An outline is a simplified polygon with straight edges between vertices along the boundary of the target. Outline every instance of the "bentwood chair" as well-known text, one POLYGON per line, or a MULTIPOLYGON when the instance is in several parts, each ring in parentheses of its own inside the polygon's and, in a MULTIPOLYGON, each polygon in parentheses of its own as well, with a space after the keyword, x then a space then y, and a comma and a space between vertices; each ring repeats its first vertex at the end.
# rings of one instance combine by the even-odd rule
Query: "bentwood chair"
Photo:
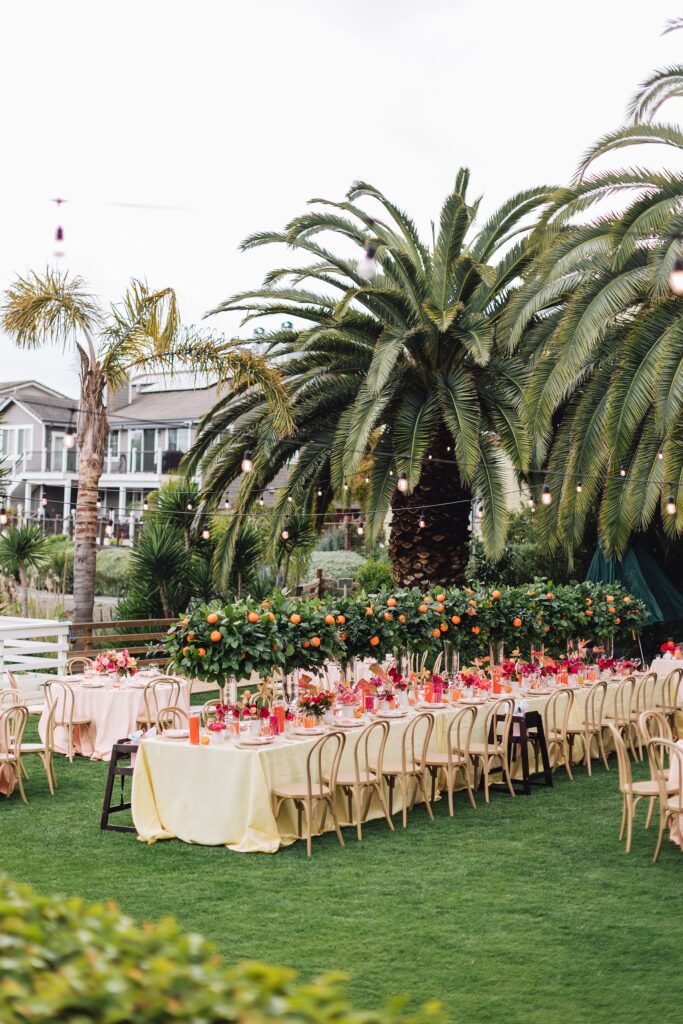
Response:
POLYGON ((479 782, 484 784, 485 803, 490 803, 489 793, 491 782, 491 773, 497 761, 502 771, 503 777, 512 798, 516 795, 512 784, 510 764, 510 738, 515 706, 515 700, 509 696, 496 700, 486 711, 483 722, 484 732, 484 741, 471 742, 469 750, 471 762, 481 771, 479 782))
POLYGON ((6 676, 10 687, 19 697, 19 702, 27 708, 29 715, 41 715, 45 708, 45 703, 28 703, 25 699, 14 674, 10 669, 5 669, 6 676))
POLYGON ((666 676, 663 682, 660 695, 659 700, 655 702, 655 708, 661 711, 666 717, 669 722, 674 735, 677 735, 676 716, 678 708, 678 697, 679 687, 683 673, 683 669, 678 668, 673 670, 666 676))
POLYGON ((19 789, 22 801, 27 804, 27 800, 23 785, 20 758, 18 754, 27 720, 28 720, 28 711, 24 705, 15 705, 0 713, 0 774, 7 772, 14 778, 19 789))
POLYGON ((177 707, 180 696, 180 683, 175 677, 161 675, 156 677, 146 684, 143 692, 144 706, 144 716, 138 716, 138 724, 149 729, 156 724, 159 708, 170 706, 177 707))
POLYGON ((53 715, 53 728, 64 728, 67 733, 67 757, 72 763, 75 754, 74 745, 74 728, 89 730, 93 727, 91 720, 85 716, 75 714, 75 695, 71 684, 63 680, 50 680, 45 684, 46 702, 48 708, 53 715))
MULTIPOLYGON (((394 825, 390 815, 382 784, 382 773, 385 748, 390 729, 388 721, 375 721, 365 728, 358 737, 354 750, 354 763, 352 771, 339 770, 336 782, 347 798, 349 822, 353 824, 355 818, 358 842, 362 840, 362 824, 366 819, 373 793, 377 797, 390 829, 394 831, 394 825)), ((330 786, 330 777, 329 772, 325 774, 325 782, 330 786)))
MULTIPOLYGON (((639 736, 645 748, 651 739, 665 739, 669 741, 673 741, 671 726, 665 715, 660 711, 651 709, 642 713, 639 718, 638 727, 639 736)), ((650 826, 654 810, 655 798, 651 798, 646 825, 647 829, 650 826)), ((669 777, 669 768, 664 766, 664 774, 669 777)))
POLYGON ((591 758, 591 749, 594 740, 606 770, 609 770, 603 738, 603 730, 606 726, 604 720, 604 707, 607 689, 607 682, 599 681, 592 685, 588 691, 585 706, 583 712, 583 721, 577 725, 569 724, 567 729, 570 751, 570 757, 573 764, 573 750, 574 742, 577 737, 583 741, 583 758, 589 776, 592 775, 591 758))
POLYGON ((339 823, 336 805, 336 789, 339 766, 346 739, 345 735, 340 731, 333 731, 320 738, 310 750, 306 759, 306 782, 280 783, 273 788, 274 806, 274 814, 276 819, 284 802, 290 799, 296 808, 298 817, 298 838, 304 838, 303 819, 305 815, 305 833, 308 857, 312 856, 312 838, 315 815, 320 805, 324 810, 321 831, 324 827, 328 810, 330 811, 340 845, 345 846, 339 823), (324 760, 328 767, 323 768, 324 760))
MULTIPOLYGON (((629 753, 621 733, 614 725, 610 724, 607 728, 611 734, 617 756, 619 775, 619 787, 622 794, 623 805, 621 825, 619 839, 623 840, 626 832, 626 853, 630 852, 631 848, 633 826, 637 804, 643 799, 650 801, 655 800, 659 797, 659 784, 656 778, 645 780, 633 781, 629 753)), ((649 825, 650 815, 645 826, 649 825)))
POLYGON ((70 658, 67 663, 67 671, 69 675, 78 675, 93 667, 94 663, 91 659, 83 655, 70 658))
POLYGON ((384 761, 380 772, 375 762, 374 773, 386 780, 389 790, 389 815, 393 816, 393 799, 396 783, 400 787, 402 798, 402 820, 403 828, 407 827, 408 808, 413 809, 418 791, 421 791, 429 817, 433 820, 433 816, 428 789, 425 779, 425 765, 429 745, 435 721, 433 712, 417 714, 408 724, 401 739, 401 760, 393 762, 384 761))
POLYGON ((634 703, 634 695, 638 685, 634 676, 627 676, 615 685, 613 691, 614 702, 612 711, 605 714, 603 724, 606 728, 611 724, 616 728, 629 746, 634 761, 638 759, 634 743, 634 730, 632 726, 632 719, 634 703))
POLYGON ((658 787, 659 808, 660 812, 658 837, 653 862, 657 862, 660 852, 666 828, 676 824, 679 831, 683 828, 683 749, 677 744, 662 737, 648 740, 647 747, 651 773, 658 787), (667 760, 669 764, 668 774, 665 767, 667 760))
POLYGON ((45 737, 43 742, 22 742, 16 750, 18 755, 20 771, 28 778, 24 762, 25 757, 35 756, 39 757, 45 771, 50 793, 53 796, 57 783, 52 759, 54 751, 54 724, 56 707, 54 703, 50 708, 45 723, 45 737))
POLYGON ((202 706, 199 713, 200 715, 201 726, 206 727, 211 716, 214 716, 216 707, 224 703, 220 698, 214 698, 206 701, 202 706))
POLYGON ((189 728, 189 715, 184 709, 177 706, 167 706, 159 710, 156 717, 156 725, 159 732, 162 733, 169 729, 185 729, 189 728))
MULTIPOLYGON (((643 745, 639 725, 641 715, 645 712, 656 707, 657 673, 651 672, 642 677, 635 685, 630 720, 630 737, 635 736, 638 746, 638 759, 643 761, 643 745)), ((633 739, 631 738, 631 749, 633 749, 633 739)))
POLYGON ((446 735, 446 753, 428 751, 424 765, 431 777, 431 801, 434 801, 438 775, 442 770, 445 775, 450 817, 454 815, 454 795, 455 783, 459 769, 462 771, 470 803, 475 810, 476 804, 473 790, 472 763, 470 756, 471 737, 477 714, 477 709, 471 705, 459 710, 451 720, 446 735))
POLYGON ((2 689, 0 692, 0 712, 9 708, 21 704, 21 695, 16 691, 12 689, 2 689))
MULTIPOLYGON (((573 781, 573 776, 571 768, 571 753, 568 735, 568 730, 571 713, 574 706, 574 692, 566 686, 557 689, 549 698, 542 712, 542 716, 547 747, 552 772, 556 772, 561 754, 564 767, 569 778, 573 781)), ((538 772, 539 746, 534 742, 535 758, 535 768, 538 772)))

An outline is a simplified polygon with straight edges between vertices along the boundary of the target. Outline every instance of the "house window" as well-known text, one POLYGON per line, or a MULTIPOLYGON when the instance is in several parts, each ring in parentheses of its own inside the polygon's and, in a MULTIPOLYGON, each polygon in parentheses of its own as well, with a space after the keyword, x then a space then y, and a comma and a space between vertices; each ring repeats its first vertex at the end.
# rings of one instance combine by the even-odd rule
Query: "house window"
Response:
POLYGON ((110 457, 116 457, 119 455, 120 433, 118 430, 109 432, 108 437, 108 453, 110 457))
POLYGON ((168 429, 168 451, 174 451, 187 452, 187 443, 188 431, 186 427, 176 427, 168 429))
POLYGON ((19 427, 9 426, 0 428, 0 456, 7 458, 18 457, 25 454, 30 454, 32 441, 32 427, 19 427))

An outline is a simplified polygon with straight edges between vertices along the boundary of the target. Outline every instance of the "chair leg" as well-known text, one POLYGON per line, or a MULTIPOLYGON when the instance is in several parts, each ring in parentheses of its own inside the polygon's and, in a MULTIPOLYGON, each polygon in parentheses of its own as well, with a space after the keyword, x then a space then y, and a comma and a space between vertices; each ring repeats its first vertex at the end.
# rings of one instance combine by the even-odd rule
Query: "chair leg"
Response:
MULTIPOLYGON (((381 782, 377 782, 375 786, 379 801, 390 829, 394 832, 394 827, 393 823, 382 787, 381 782)), ((371 792, 369 789, 368 795, 370 798, 371 792)), ((369 807, 369 800, 368 805, 369 807)))
POLYGON ((563 746, 564 764, 566 772, 571 781, 573 781, 573 775, 571 766, 572 752, 566 736, 563 741, 563 746))
POLYGON ((408 803, 409 797, 408 788, 405 776, 401 773, 398 777, 402 795, 402 821, 404 830, 407 826, 408 803))
POLYGON ((474 795, 474 781, 471 774, 472 764, 468 765, 464 765, 463 767, 468 795, 472 808, 476 810, 477 807, 474 795))
POLYGON ((635 808, 632 795, 627 793, 627 803, 628 807, 627 818, 627 831, 626 848, 625 852, 629 853, 631 850, 633 827, 635 808))
POLYGON ((428 815, 433 822, 434 819, 429 792, 424 775, 424 771, 421 771, 417 780, 422 792, 428 815))
POLYGON ((312 816, 313 818, 312 808, 307 799, 301 808, 305 808, 307 856, 312 857, 312 816))
POLYGON ((429 769, 429 773, 431 777, 431 802, 434 802, 435 798, 436 788, 437 775, 439 770, 437 766, 431 766, 429 769))
POLYGON ((393 798, 395 782, 395 776, 388 776, 387 778, 389 793, 389 810, 390 816, 393 816, 393 798))
POLYGON ((591 754, 590 753, 592 741, 592 734, 586 733, 584 736, 584 745, 585 749, 584 754, 584 760, 588 775, 592 776, 591 754))
MULTIPOLYGON (((354 786, 353 791, 353 796, 356 809, 357 819, 356 825, 358 842, 362 841, 362 823, 364 816, 362 806, 362 792, 359 786, 354 786)), ((353 824, 353 814, 350 819, 351 826, 353 824)))
POLYGON ((646 821, 646 829, 649 829, 652 821, 656 801, 657 797, 651 796, 649 802, 648 811, 646 821))
POLYGON ((626 795, 622 793, 622 816, 620 829, 619 836, 619 840, 622 841, 624 837, 627 819, 627 808, 626 795))
POLYGON ((666 829, 667 821, 666 812, 664 808, 660 808, 660 816, 658 837, 653 859, 653 863, 656 863, 659 857, 661 850, 663 838, 666 829))
POLYGON ((341 830, 338 818, 334 794, 330 794, 325 800, 325 806, 329 805, 333 820, 337 837, 339 842, 342 847, 345 847, 345 842, 341 830))
POLYGON ((450 817, 454 817, 454 789, 456 773, 457 773, 457 768, 455 768, 451 771, 446 770, 447 793, 449 812, 450 817))
POLYGON ((488 805, 489 801, 489 769, 490 765, 488 759, 482 761, 482 768, 484 783, 485 797, 485 801, 488 805))
POLYGON ((15 771, 16 779, 22 801, 26 804, 28 802, 26 796, 23 785, 21 769, 21 761, 18 761, 15 766, 15 771))
POLYGON ((509 763, 507 756, 503 756, 501 759, 504 777, 511 796, 514 798, 516 795, 511 779, 509 763))
POLYGON ((607 758, 606 753, 604 742, 602 729, 598 732, 597 737, 599 753, 601 757, 606 770, 609 771, 609 766, 607 758))

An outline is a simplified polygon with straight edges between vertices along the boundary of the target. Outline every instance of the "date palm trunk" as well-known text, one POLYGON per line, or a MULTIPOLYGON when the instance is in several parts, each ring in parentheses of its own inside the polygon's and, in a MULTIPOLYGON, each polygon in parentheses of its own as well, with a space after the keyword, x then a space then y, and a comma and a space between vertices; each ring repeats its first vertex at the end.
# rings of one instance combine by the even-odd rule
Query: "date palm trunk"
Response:
POLYGON ((104 444, 107 428, 106 412, 103 399, 103 388, 98 368, 89 368, 82 373, 78 438, 79 454, 78 490, 74 544, 74 621, 78 623, 93 621, 96 567, 97 507, 99 481, 103 472, 104 460, 104 444))
POLYGON ((392 516, 390 538, 390 553, 395 581, 398 586, 427 588, 436 585, 445 587, 464 584, 466 577, 466 569, 469 557, 469 526, 471 491, 462 485, 457 470, 447 449, 453 442, 444 429, 436 437, 425 455, 419 483, 409 496, 397 491, 392 502, 392 516), (426 523, 423 529, 418 525, 421 515, 426 523))
POLYGON ((21 590, 23 618, 29 618, 29 590, 27 574, 25 566, 23 564, 19 566, 19 578, 21 590))

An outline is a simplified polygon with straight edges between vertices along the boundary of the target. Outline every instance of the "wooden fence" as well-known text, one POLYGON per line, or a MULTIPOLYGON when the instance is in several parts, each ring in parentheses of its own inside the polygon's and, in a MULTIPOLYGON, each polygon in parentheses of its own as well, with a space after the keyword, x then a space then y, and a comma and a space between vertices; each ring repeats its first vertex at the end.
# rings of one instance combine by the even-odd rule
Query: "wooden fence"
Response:
POLYGON ((324 577, 321 569, 316 569, 316 579, 308 583, 300 585, 296 588, 296 596, 305 596, 322 597, 326 595, 335 596, 346 596, 351 594, 357 586, 352 578, 341 578, 337 579, 324 577))
POLYGON ((144 620, 122 620, 105 623, 101 622, 71 624, 69 635, 71 656, 81 655, 90 658, 105 650, 120 650, 125 648, 143 665, 149 661, 163 666, 169 659, 162 647, 168 628, 176 622, 176 618, 160 618, 144 620), (150 650, 150 645, 161 648, 158 655, 150 650))

